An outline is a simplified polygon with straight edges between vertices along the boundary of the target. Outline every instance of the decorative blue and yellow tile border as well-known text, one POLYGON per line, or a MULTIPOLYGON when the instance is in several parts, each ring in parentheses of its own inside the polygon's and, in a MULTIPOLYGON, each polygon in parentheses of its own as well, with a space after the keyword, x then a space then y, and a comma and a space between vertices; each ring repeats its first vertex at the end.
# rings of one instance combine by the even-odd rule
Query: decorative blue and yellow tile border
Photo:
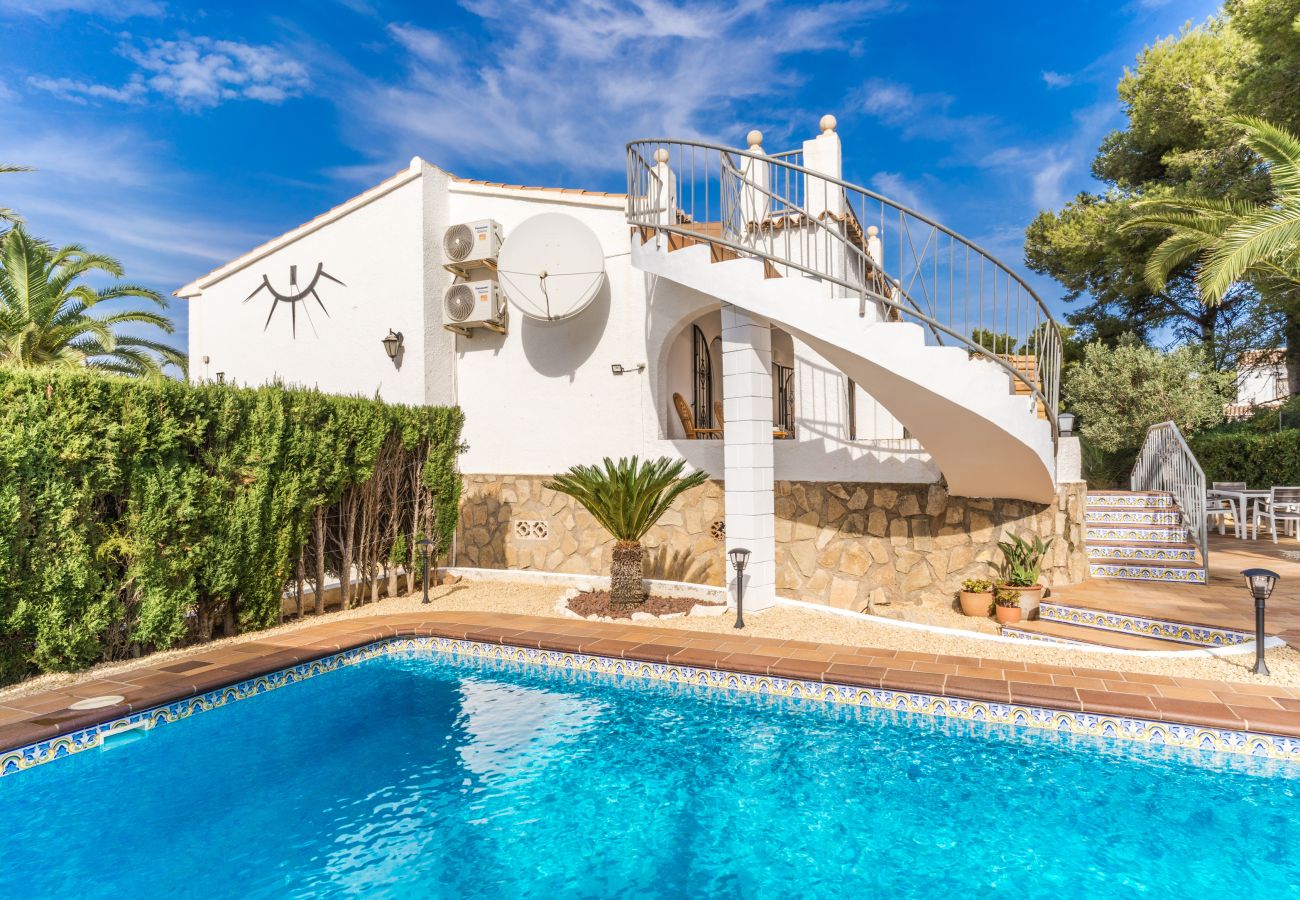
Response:
POLYGON ((1175 509, 1175 504, 1171 494, 1144 494, 1091 492, 1087 494, 1086 505, 1092 507, 1122 507, 1138 509, 1175 509))
POLYGON ((1098 561, 1111 560, 1128 560, 1182 562, 1190 562, 1194 563, 1198 561, 1198 553, 1195 547, 1189 544, 1185 545, 1172 544, 1166 545, 1157 544, 1141 545, 1107 544, 1103 543, 1095 544, 1090 543, 1086 548, 1090 560, 1098 561))
POLYGON ((1090 524, 1137 525, 1182 525, 1181 513, 1176 510, 1130 509, 1090 509, 1085 510, 1085 521, 1090 524))
POLYGON ((1088 573, 1090 577, 1168 583, 1193 584, 1205 584, 1207 578, 1205 570, 1197 566, 1155 566, 1138 562, 1113 561, 1109 560, 1088 560, 1088 573))
POLYGON ((1074 735, 1132 740, 1147 744, 1300 762, 1300 738, 1049 708, 724 671, 681 665, 643 662, 568 652, 534 649, 436 637, 391 638, 252 679, 0 754, 0 776, 9 775, 103 745, 121 735, 185 719, 193 715, 264 693, 379 656, 416 651, 668 683, 673 683, 764 696, 807 700, 1041 730, 1074 735))
POLYGON ((1225 647, 1244 643, 1254 639, 1254 635, 1241 630, 1156 619, 1130 614, 1109 612, 1065 605, 1044 599, 1039 606, 1040 618, 1099 630, 1124 633, 1155 638, 1172 642, 1205 647, 1225 647))
POLYGON ((1188 530, 1181 526, 1154 526, 1140 527, 1110 524, 1087 524, 1085 538, 1088 543, 1096 541, 1129 541, 1186 543, 1188 539, 1188 530))

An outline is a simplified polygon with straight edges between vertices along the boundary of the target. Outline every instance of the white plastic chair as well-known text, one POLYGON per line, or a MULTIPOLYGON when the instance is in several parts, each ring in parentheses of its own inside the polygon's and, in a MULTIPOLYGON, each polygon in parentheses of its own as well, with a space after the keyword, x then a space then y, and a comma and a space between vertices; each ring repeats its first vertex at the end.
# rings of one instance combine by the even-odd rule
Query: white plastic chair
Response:
MULTIPOLYGON (((1241 539, 1244 535, 1244 530, 1249 519, 1248 511, 1244 507, 1239 517, 1235 503, 1231 498, 1221 497, 1212 497, 1207 499, 1207 509, 1206 516, 1208 520, 1217 518, 1219 522, 1219 535, 1225 534, 1225 520, 1229 515, 1233 518, 1235 537, 1241 539)), ((1235 492, 1243 492, 1247 490, 1246 482, 1212 482, 1212 489, 1216 491, 1235 492)), ((1247 506, 1243 501, 1242 507, 1247 506)))
POLYGON ((1257 539, 1260 520, 1269 520, 1273 542, 1277 544, 1277 523, 1282 522, 1285 533, 1288 526, 1300 523, 1300 486, 1275 487, 1270 488, 1270 495, 1268 499, 1259 499, 1253 508, 1252 525, 1252 538, 1257 539))

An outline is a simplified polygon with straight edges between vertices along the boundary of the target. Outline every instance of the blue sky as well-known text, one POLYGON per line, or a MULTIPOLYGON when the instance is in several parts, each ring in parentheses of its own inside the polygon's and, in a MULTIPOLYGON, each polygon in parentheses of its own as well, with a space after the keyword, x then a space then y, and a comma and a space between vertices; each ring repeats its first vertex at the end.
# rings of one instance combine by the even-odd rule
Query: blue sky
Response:
MULTIPOLYGON (((1022 270, 1022 231, 1037 211, 1093 186, 1088 167, 1101 136, 1123 123, 1114 84, 1144 45, 1214 13, 1217 2, 1162 0, 976 3, 963 0, 838 0, 819 3, 560 0, 465 0, 459 4, 337 0, 204 6, 157 0, 0 0, 0 161, 35 166, 39 172, 0 177, 0 204, 20 211, 33 231, 58 243, 77 242, 121 258, 129 279, 169 293, 193 277, 316 214, 400 169, 417 154, 460 175, 510 182, 622 190, 623 142, 647 136, 701 137, 740 147, 749 128, 762 128, 770 152, 814 136, 820 115, 834 112, 844 144, 846 177, 935 216, 1022 270)), ((1031 281, 1058 313, 1060 289, 1048 279, 1031 281)), ((177 344, 184 345, 185 303, 173 301, 177 344)))

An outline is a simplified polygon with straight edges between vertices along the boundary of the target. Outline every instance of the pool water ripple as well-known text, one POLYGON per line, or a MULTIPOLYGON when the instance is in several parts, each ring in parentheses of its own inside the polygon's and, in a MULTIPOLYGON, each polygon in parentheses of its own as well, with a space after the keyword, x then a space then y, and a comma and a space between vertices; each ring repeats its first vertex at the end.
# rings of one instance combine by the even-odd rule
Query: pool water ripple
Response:
POLYGON ((0 897, 724 897, 1074 897, 1220 894, 1295 895, 1300 876, 1297 766, 830 704, 795 701, 494 662, 411 653, 380 657, 159 728, 128 745, 80 754, 0 780, 0 806, 6 826, 0 840, 0 897))

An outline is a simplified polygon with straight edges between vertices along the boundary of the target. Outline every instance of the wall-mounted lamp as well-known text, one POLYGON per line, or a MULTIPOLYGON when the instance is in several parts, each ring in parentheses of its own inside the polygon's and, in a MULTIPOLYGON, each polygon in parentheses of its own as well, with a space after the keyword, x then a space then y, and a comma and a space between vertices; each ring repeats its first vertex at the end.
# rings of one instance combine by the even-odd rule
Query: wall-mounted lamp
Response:
POLYGON ((1077 421, 1077 415, 1071 412, 1063 412, 1058 415, 1058 422, 1059 436, 1065 437, 1073 436, 1074 431, 1077 421))
POLYGON ((380 340, 384 347, 386 353, 389 358, 395 360, 400 352, 404 339, 402 333, 393 331, 391 328, 387 335, 380 340))
POLYGON ((626 367, 620 364, 611 364, 611 371, 613 375, 622 375, 631 372, 635 372, 639 373, 646 369, 646 363, 642 363, 631 367, 626 367))
POLYGON ((225 376, 225 372, 216 372, 215 375, 216 379, 216 383, 220 384, 224 384, 225 376))

